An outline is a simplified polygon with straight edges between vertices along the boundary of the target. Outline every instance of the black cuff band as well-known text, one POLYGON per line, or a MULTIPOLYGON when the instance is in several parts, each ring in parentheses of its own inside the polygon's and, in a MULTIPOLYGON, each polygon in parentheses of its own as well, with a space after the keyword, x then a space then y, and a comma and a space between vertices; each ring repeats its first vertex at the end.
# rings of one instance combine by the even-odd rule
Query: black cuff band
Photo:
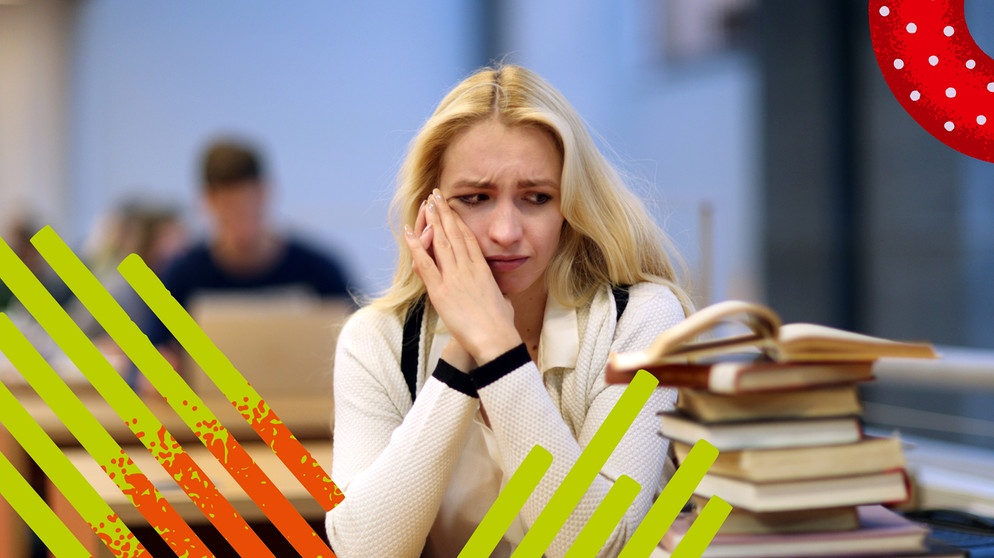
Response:
POLYGON ((470 377, 477 390, 481 389, 491 384, 530 361, 531 357, 524 343, 522 343, 491 361, 477 368, 470 373, 470 377))
POLYGON ((432 376, 445 384, 451 388, 470 397, 477 398, 479 397, 476 389, 469 375, 457 369, 445 361, 440 359, 432 376))

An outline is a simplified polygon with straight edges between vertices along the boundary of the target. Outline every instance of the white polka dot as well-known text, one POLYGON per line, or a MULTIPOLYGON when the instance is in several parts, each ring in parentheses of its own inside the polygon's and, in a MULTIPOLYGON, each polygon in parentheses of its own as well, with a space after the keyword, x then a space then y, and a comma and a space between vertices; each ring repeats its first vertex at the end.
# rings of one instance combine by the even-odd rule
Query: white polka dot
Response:
POLYGON ((911 22, 913 23, 909 23, 906 27, 907 32, 913 34, 917 31, 917 27, 915 23, 911 22))
POLYGON ((920 99, 921 95, 919 91, 915 90, 911 92, 910 97, 912 101, 917 101, 920 99))
POLYGON ((954 30, 952 26, 946 26, 943 31, 944 35, 948 37, 950 37, 954 34, 954 30))
POLYGON ((937 65, 939 60, 937 56, 933 55, 928 58, 930 65, 935 66, 937 65))
POLYGON ((971 69, 971 70, 975 68, 976 64, 975 60, 971 59, 966 61, 966 68, 971 69))
POLYGON ((955 88, 950 87, 946 89, 945 93, 947 97, 952 98, 956 96, 956 92, 955 88))
POLYGON ((944 127, 947 131, 951 131, 953 130, 955 126, 954 125, 951 121, 947 121, 944 125, 944 127))
POLYGON ((885 17, 889 15, 890 11, 889 7, 887 6, 882 6, 879 10, 880 15, 885 17))
POLYGON ((983 125, 985 124, 987 120, 986 116, 982 115, 978 115, 976 119, 978 125, 983 125))
POLYGON ((994 82, 990 82, 987 87, 988 91, 993 92, 994 92, 994 82))
POLYGON ((902 59, 895 59, 893 63, 893 64, 895 68, 900 70, 904 67, 904 63, 902 59))

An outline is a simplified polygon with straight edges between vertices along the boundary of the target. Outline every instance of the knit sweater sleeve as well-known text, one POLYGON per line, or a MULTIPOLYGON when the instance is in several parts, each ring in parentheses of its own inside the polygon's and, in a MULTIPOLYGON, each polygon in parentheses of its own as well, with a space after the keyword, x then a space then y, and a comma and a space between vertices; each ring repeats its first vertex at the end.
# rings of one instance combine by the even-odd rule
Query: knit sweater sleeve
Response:
POLYGON ((413 406, 399 366, 402 331, 399 319, 366 308, 357 312, 341 331, 336 353, 334 388, 335 408, 334 453, 332 478, 345 494, 344 500, 326 515, 326 525, 329 543, 340 558, 376 556, 415 557, 420 555, 461 450, 467 429, 478 406, 478 400, 458 389, 442 363, 420 391, 413 406))
MULTIPOLYGON (((481 403, 487 412, 508 470, 515 470, 536 443, 553 454, 553 462, 521 512, 528 527, 532 525, 619 399, 626 386, 607 386, 603 380, 603 368, 585 371, 591 378, 588 383, 585 412, 576 436, 566 424, 544 385, 541 375, 522 345, 472 373, 479 392, 481 403)), ((616 556, 647 512, 657 491, 666 458, 667 444, 657 436, 658 424, 657 411, 673 407, 673 390, 656 389, 545 553, 549 557, 563 556, 618 477, 626 474, 642 487, 639 494, 601 551, 601 556, 616 556)), ((596 336, 605 350, 622 351, 645 348, 659 332, 682 320, 684 311, 670 289, 656 285, 640 284, 632 289, 630 303, 616 329, 588 324, 586 335, 596 336)))

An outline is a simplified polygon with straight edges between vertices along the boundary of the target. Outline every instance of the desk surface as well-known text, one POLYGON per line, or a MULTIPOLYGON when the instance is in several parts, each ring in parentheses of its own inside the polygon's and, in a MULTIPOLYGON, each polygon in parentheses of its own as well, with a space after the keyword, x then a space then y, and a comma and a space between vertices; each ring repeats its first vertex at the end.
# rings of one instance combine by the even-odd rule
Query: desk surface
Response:
MULTIPOLYGON (((289 471, 267 445, 260 442, 242 444, 260 467, 304 518, 309 520, 323 518, 325 511, 289 471)), ((107 476, 95 461, 81 448, 65 450, 65 454, 117 514, 129 525, 143 524, 145 520, 127 498, 107 476)), ((128 448, 129 455, 138 467, 157 487, 188 523, 206 523, 207 520, 193 503, 172 480, 170 476, 143 447, 128 448)), ((265 520, 265 516, 221 465, 203 445, 186 447, 190 455, 214 482, 222 494, 248 521, 265 520)), ((305 446, 325 470, 330 474, 332 457, 332 446, 330 441, 305 441, 305 446)))
MULTIPOLYGON (((330 439, 332 403, 328 395, 283 395, 266 399, 267 403, 298 439, 330 439)), ((79 445, 77 441, 53 410, 33 392, 25 392, 17 396, 19 400, 57 444, 67 446, 79 445)), ((103 398, 91 391, 79 397, 95 417, 121 445, 138 444, 138 440, 124 422, 103 398)), ((243 442, 259 440, 254 431, 228 401, 219 395, 215 396, 207 395, 204 399, 205 404, 235 437, 243 442)), ((162 398, 144 399, 145 404, 173 435, 176 439, 182 442, 197 440, 192 431, 162 398)))
POLYGON ((994 516, 994 451, 965 445, 901 435, 906 444, 905 453, 908 471, 912 476, 918 490, 917 507, 922 509, 943 508, 959 509, 985 516, 994 516))
MULTIPOLYGON (((32 416, 57 444, 66 447, 65 451, 124 519, 137 516, 139 526, 145 521, 78 443, 67 427, 27 383, 16 369, 0 366, 0 378, 32 416)), ((206 393, 201 396, 208 407, 243 446, 252 453, 262 469, 287 496, 296 509, 309 520, 323 518, 324 511, 282 465, 249 425, 220 393, 206 393)), ((329 394, 304 393, 267 396, 266 401, 297 438, 303 440, 317 460, 330 474, 331 458, 331 417, 333 402, 329 394)), ((197 439, 191 430, 159 395, 142 399, 146 405, 215 481, 222 492, 249 521, 263 518, 262 513, 197 439)), ((59 373, 97 420, 121 446, 130 446, 129 453, 153 482, 170 485, 169 476, 144 448, 119 416, 78 371, 64 370, 59 373)), ((5 502, 0 501, 0 555, 21 556, 27 553, 27 528, 5 502)), ((0 427, 0 450, 17 465, 28 479, 38 471, 28 467, 28 458, 6 430, 0 427)), ((207 521, 179 488, 164 489, 167 497, 190 522, 207 521)), ((93 552, 99 552, 102 546, 90 540, 93 552)), ((90 533, 84 522, 79 533, 90 533)))

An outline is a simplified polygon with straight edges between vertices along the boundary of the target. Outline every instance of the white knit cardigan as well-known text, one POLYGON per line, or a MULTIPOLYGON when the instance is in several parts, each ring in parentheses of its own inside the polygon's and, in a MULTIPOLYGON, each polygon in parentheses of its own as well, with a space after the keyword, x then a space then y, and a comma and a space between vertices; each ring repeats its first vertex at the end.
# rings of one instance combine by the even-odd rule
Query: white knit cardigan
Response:
MULTIPOLYGON (((667 287, 644 282, 630 287, 629 305, 616 325, 616 307, 609 287, 600 290, 588 306, 574 310, 579 342, 574 369, 559 367, 540 372, 522 345, 470 373, 480 399, 455 388, 466 385, 465 376, 443 362, 430 362, 434 315, 422 324, 417 398, 414 406, 400 368, 403 318, 366 307, 357 311, 344 327, 338 341, 334 377, 335 410, 333 479, 345 494, 345 500, 327 514, 326 525, 330 544, 339 558, 453 556, 468 538, 500 489, 536 443, 553 454, 553 462, 519 515, 525 527, 532 524, 626 388, 606 385, 602 376, 609 352, 638 350, 647 346, 657 334, 685 317, 679 301, 667 287), (460 486, 450 486, 451 480, 474 474, 472 462, 480 475, 488 474, 481 462, 498 471, 489 497, 465 503, 454 510, 442 507, 459 501, 460 486), (481 402, 490 422, 491 455, 469 440, 486 428, 478 418, 481 402), (444 516, 454 518, 442 523, 435 520, 444 516)), ((676 391, 657 388, 545 554, 551 557, 562 557, 619 475, 631 476, 643 488, 602 550, 601 556, 616 556, 641 521, 669 473, 666 441, 658 436, 657 411, 673 408, 676 391)), ((505 544, 494 555, 504 554, 511 549, 505 544)))

